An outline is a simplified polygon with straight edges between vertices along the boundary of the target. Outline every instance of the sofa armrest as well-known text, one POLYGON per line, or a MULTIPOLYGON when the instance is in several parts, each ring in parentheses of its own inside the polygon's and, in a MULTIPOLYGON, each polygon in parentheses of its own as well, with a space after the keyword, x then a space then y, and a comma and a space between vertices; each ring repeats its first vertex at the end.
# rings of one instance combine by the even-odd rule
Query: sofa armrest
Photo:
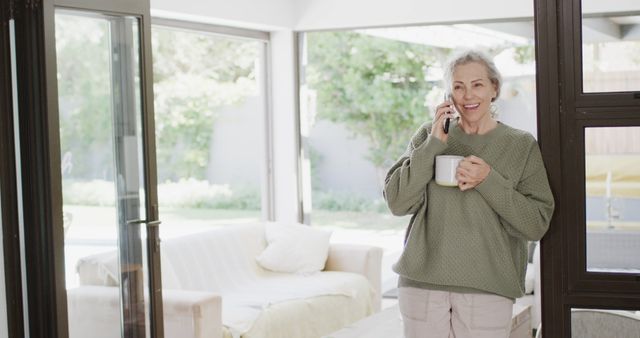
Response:
POLYGON ((113 286, 117 286, 119 283, 119 267, 118 254, 116 250, 111 250, 109 251, 100 253, 80 258, 76 264, 76 271, 78 274, 80 285, 113 286))
POLYGON ((120 314, 119 287, 97 286, 81 286, 81 287, 67 290, 69 337, 111 338, 120 336, 120 314))
MULTIPOLYGON (((222 319, 221 296, 208 292, 173 290, 163 290, 163 307, 165 338, 199 338, 222 337, 222 319)), ((102 286, 82 286, 78 288, 68 290, 67 296, 69 319, 69 331, 71 337, 111 338, 120 336, 120 311, 119 288, 102 286)))
POLYGON ((223 333, 222 316, 222 299, 220 295, 209 292, 197 291, 164 289, 163 291, 163 301, 164 323, 165 337, 170 338, 176 338, 189 337, 198 338, 221 337, 223 333))
POLYGON ((373 305, 376 312, 380 310, 381 296, 381 268, 383 251, 382 248, 368 245, 344 244, 331 244, 325 267, 325 271, 341 271, 358 273, 365 276, 370 282, 374 292, 373 305))

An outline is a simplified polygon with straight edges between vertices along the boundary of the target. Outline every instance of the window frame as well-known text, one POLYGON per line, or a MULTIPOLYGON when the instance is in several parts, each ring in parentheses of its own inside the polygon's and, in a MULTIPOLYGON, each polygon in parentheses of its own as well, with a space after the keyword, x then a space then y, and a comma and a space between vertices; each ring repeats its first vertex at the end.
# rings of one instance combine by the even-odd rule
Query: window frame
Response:
POLYGON ((13 92, 14 87, 12 71, 12 58, 13 50, 11 41, 12 37, 13 18, 11 14, 14 10, 15 3, 11 0, 0 3, 0 56, 0 78, 2 91, 0 91, 0 128, 3 132, 0 136, 0 222, 2 234, 2 263, 5 293, 2 297, 5 301, 6 316, 0 320, 5 323, 8 337, 24 337, 23 279, 22 275, 20 251, 20 231, 18 193, 18 176, 16 164, 16 157, 15 126, 13 101, 14 97, 13 92))

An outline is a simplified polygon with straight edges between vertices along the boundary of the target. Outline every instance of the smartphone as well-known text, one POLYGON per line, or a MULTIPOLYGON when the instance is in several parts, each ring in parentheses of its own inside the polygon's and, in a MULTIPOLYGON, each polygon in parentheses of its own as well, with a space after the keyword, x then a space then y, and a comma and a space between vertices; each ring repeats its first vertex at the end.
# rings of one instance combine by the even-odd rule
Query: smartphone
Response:
MULTIPOLYGON (((445 134, 448 134, 450 123, 451 118, 447 118, 445 121, 444 127, 443 129, 445 134)), ((446 94, 445 92, 444 100, 446 101, 448 100, 452 102, 453 103, 453 100, 451 94, 447 92, 446 94)), ((453 111, 455 115, 456 111, 455 104, 453 104, 453 111)))

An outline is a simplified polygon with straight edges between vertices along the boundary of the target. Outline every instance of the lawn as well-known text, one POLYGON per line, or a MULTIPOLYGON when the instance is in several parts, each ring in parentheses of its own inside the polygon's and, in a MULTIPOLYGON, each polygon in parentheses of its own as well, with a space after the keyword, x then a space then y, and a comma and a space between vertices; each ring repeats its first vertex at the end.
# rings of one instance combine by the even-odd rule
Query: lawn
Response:
MULTIPOLYGON (((256 222, 261 219, 261 210, 236 210, 214 209, 180 208, 160 208, 161 234, 168 233, 175 236, 181 232, 187 233, 216 226, 256 222)), ((117 215, 114 207, 87 206, 73 205, 65 205, 64 210, 68 226, 67 238, 74 239, 88 238, 95 239, 115 239, 117 231, 117 215)), ((336 211, 317 210, 312 212, 311 219, 312 225, 317 226, 348 229, 353 230, 371 230, 375 231, 390 230, 403 230, 409 222, 409 217, 396 217, 387 213, 336 211)))

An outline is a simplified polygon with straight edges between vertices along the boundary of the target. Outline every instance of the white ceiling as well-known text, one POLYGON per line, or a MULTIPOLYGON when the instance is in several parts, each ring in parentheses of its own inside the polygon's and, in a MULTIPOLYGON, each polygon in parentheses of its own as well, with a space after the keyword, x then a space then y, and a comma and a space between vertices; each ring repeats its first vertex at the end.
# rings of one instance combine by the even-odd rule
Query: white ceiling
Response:
MULTIPOLYGON (((518 46, 531 44, 534 40, 534 25, 532 21, 521 21, 517 22, 510 22, 471 24, 435 25, 364 29, 355 30, 364 34, 412 43, 415 43, 444 48, 461 48, 488 47, 500 45, 518 46)), ((626 41, 640 41, 640 16, 584 18, 583 23, 583 43, 626 41)))

